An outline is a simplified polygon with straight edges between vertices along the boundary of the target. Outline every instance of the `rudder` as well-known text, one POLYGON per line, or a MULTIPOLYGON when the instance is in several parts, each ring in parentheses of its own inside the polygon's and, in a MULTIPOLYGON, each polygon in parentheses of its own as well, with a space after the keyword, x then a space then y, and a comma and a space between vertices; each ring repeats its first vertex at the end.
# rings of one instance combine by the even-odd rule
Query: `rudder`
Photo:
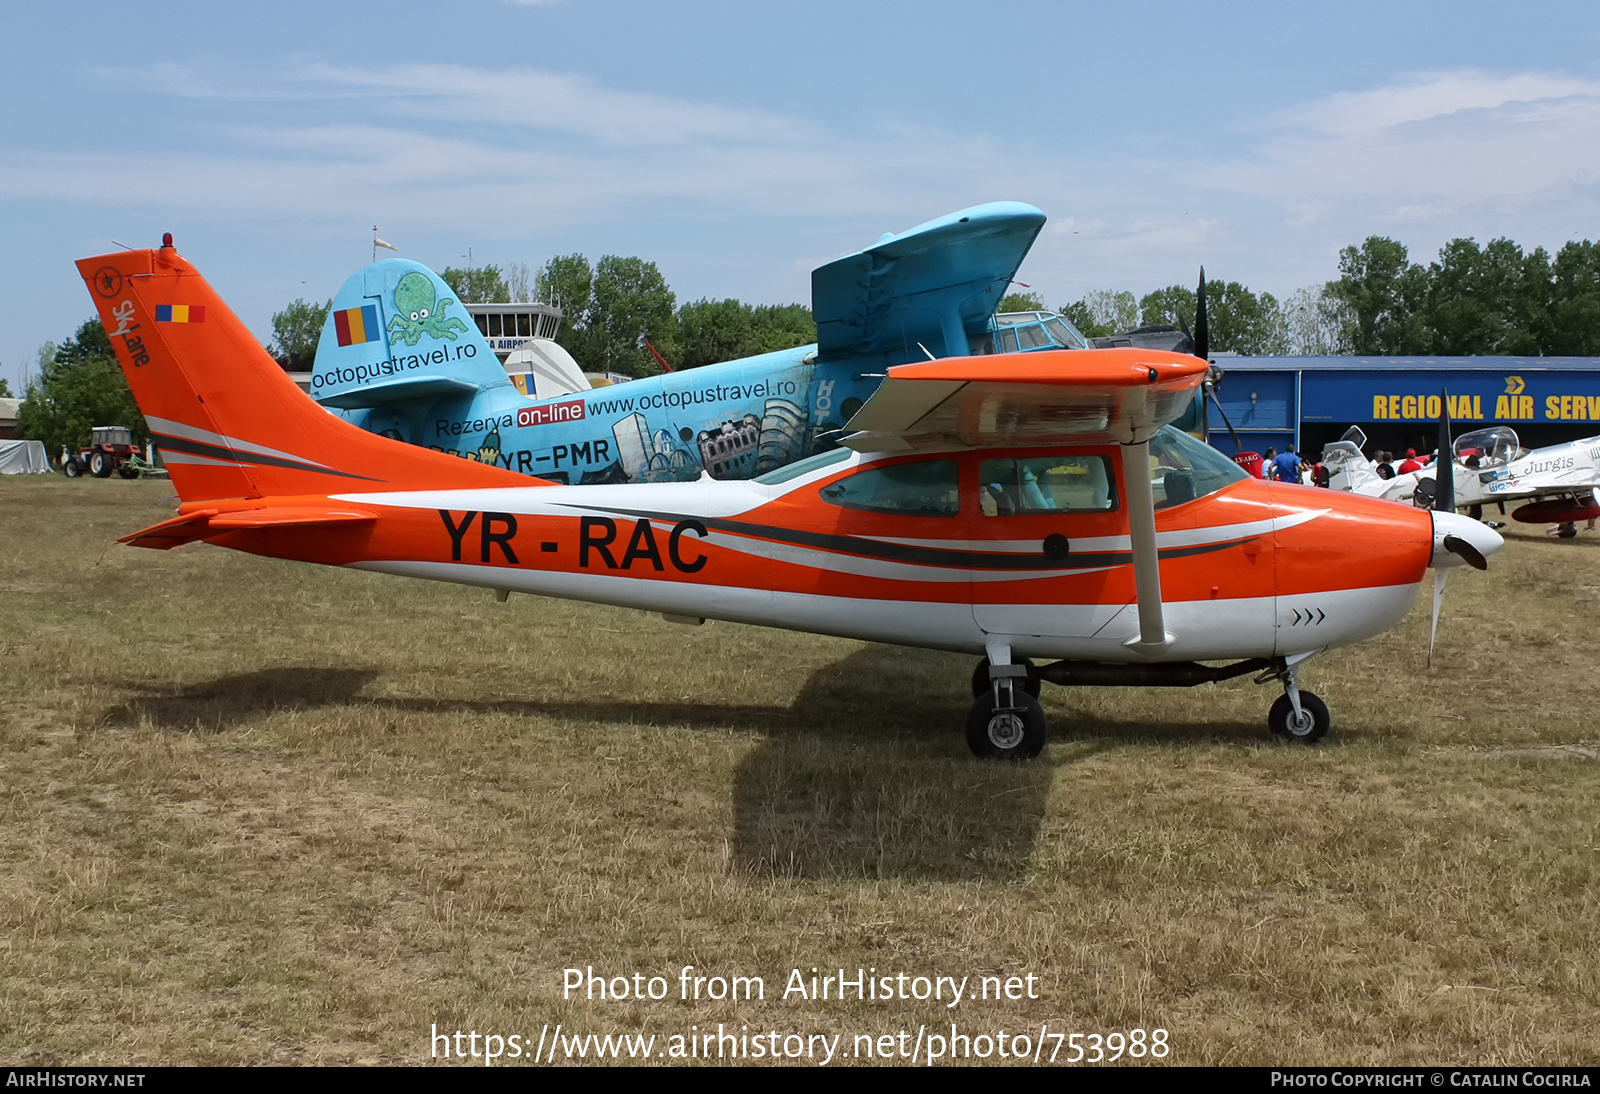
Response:
POLYGON ((382 483, 391 488, 414 489, 531 484, 527 477, 380 438, 334 418, 303 394, 196 270, 167 241, 159 250, 124 251, 80 260, 77 265, 91 293, 132 393, 150 426, 181 500, 326 494, 382 483))

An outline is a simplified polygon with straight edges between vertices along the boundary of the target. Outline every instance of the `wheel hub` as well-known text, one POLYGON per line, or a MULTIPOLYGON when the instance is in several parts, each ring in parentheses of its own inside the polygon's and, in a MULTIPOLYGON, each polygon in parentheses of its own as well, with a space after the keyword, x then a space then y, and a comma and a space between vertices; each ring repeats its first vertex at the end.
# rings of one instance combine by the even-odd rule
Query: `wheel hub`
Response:
POLYGON ((1015 748, 1021 743, 1025 735, 1025 727, 1022 721, 1017 715, 1010 713, 997 713, 989 720, 987 733, 990 741, 996 748, 1008 750, 1015 748))
POLYGON ((1286 728, 1291 735, 1298 736, 1304 736, 1312 730, 1315 724, 1315 718, 1311 711, 1303 709, 1297 714, 1291 710, 1287 719, 1286 728))

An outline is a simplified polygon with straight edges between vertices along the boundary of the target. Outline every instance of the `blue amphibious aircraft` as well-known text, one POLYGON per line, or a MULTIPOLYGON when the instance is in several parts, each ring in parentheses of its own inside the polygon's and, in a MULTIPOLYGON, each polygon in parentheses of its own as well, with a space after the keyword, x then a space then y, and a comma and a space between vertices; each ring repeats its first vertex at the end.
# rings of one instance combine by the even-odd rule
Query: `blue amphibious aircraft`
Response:
POLYGON ((889 366, 935 357, 1088 346, 1071 324, 1050 313, 994 313, 1046 218, 1032 205, 1003 202, 977 206, 920 225, 812 271, 812 296, 819 341, 811 345, 595 389, 574 383, 552 398, 528 398, 508 375, 454 293, 431 269, 395 258, 372 264, 351 277, 336 296, 318 347, 310 392, 320 403, 370 431, 565 484, 750 478, 836 446, 848 420, 877 387, 889 366))

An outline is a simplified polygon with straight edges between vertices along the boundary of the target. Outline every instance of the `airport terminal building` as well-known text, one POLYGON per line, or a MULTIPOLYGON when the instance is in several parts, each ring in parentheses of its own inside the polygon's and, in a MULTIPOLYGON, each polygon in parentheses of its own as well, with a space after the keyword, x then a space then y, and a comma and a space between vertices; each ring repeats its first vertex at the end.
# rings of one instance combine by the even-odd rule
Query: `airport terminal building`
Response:
POLYGON ((1448 392, 1454 434, 1495 424, 1513 427, 1525 447, 1536 448, 1600 434, 1600 357, 1239 357, 1220 355, 1213 359, 1225 374, 1215 393, 1222 409, 1207 403, 1209 443, 1231 456, 1236 449, 1222 415, 1231 423, 1244 450, 1284 449, 1288 443, 1315 459, 1326 442, 1338 439, 1351 425, 1358 425, 1369 438, 1368 451, 1431 451, 1435 448, 1442 392, 1448 392))

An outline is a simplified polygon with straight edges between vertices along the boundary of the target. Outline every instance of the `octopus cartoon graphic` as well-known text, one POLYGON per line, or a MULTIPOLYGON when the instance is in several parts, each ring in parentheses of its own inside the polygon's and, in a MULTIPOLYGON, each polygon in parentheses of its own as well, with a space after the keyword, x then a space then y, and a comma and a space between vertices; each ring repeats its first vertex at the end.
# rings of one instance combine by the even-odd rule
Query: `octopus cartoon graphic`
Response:
POLYGON ((445 309, 456 301, 450 300, 438 301, 432 281, 423 274, 412 271, 401 278, 394 291, 394 302, 398 313, 391 318, 388 329, 390 345, 394 345, 403 340, 407 346, 415 346, 423 334, 439 339, 455 340, 458 332, 465 332, 468 328, 460 318, 444 316, 445 309))

